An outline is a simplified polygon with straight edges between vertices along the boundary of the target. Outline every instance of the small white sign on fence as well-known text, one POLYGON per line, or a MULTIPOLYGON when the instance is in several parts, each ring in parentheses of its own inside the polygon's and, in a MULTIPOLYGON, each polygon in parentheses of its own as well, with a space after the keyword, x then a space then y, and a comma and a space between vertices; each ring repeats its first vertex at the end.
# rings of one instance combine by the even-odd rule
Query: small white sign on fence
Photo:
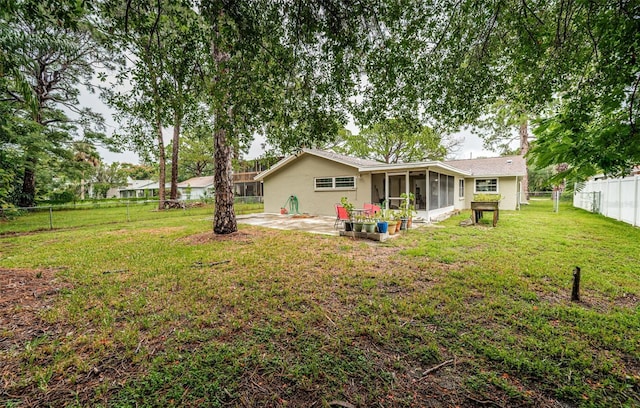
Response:
POLYGON ((599 213, 610 218, 625 222, 635 226, 640 226, 640 176, 633 176, 624 178, 606 179, 589 181, 576 188, 573 203, 574 207, 581 208, 593 212, 599 213))

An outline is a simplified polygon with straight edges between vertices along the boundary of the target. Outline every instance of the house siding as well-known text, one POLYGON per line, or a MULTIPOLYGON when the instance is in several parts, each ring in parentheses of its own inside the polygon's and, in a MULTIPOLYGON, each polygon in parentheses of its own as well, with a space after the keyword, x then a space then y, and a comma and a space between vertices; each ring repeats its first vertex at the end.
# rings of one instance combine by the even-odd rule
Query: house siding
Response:
POLYGON ((361 174, 355 168, 312 155, 305 154, 285 167, 265 177, 263 186, 264 194, 264 211, 268 213, 279 213, 280 209, 291 195, 295 195, 298 200, 298 212, 316 215, 335 215, 334 204, 339 203, 342 196, 346 196, 356 208, 362 208, 365 202, 369 202, 371 195, 371 180, 369 174, 361 174), (356 190, 338 190, 316 191, 314 187, 314 178, 321 177, 337 177, 341 176, 356 176, 356 190))
POLYGON ((518 185, 522 178, 514 176, 508 177, 493 177, 477 176, 479 177, 465 178, 465 209, 469 209, 473 200, 476 179, 497 178, 498 180, 498 192, 502 197, 499 207, 502 210, 516 210, 518 207, 518 185))

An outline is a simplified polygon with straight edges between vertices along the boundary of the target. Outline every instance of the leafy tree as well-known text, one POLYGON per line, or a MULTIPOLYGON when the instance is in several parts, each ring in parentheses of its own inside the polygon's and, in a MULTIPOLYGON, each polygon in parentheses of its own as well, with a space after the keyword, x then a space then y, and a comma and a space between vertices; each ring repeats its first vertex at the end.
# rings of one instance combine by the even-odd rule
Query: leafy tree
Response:
POLYGON ((105 13, 108 17, 107 29, 114 32, 123 51, 134 56, 120 71, 120 81, 133 85, 131 90, 110 92, 107 98, 120 113, 120 118, 127 131, 119 137, 134 147, 138 152, 147 157, 150 153, 158 160, 160 209, 165 207, 166 154, 163 131, 165 126, 173 128, 171 163, 171 182, 170 199, 176 199, 178 174, 180 138, 183 122, 190 115, 203 114, 202 106, 197 102, 202 82, 201 73, 202 58, 206 53, 205 44, 201 35, 201 21, 190 1, 160 1, 154 2, 142 0, 124 3, 118 2, 106 2, 105 13))
POLYGON ((211 47, 211 59, 207 75, 210 79, 208 101, 211 106, 214 120, 214 137, 216 205, 213 230, 220 235, 237 231, 234 211, 231 174, 233 153, 248 143, 256 131, 264 133, 269 144, 282 152, 298 149, 303 146, 312 147, 334 139, 340 126, 346 122, 345 111, 362 63, 360 55, 367 50, 376 29, 376 19, 379 5, 340 1, 299 1, 288 3, 266 1, 240 1, 225 3, 202 0, 199 7, 208 24, 211 47))
POLYGON ((21 206, 31 206, 35 203, 39 162, 49 155, 66 157, 74 137, 98 140, 105 140, 104 135, 94 130, 102 130, 102 118, 89 110, 78 107, 78 85, 83 84, 91 88, 90 80, 96 66, 101 66, 102 61, 108 53, 95 42, 82 6, 59 1, 38 2, 26 1, 11 5, 12 14, 1 14, 0 31, 8 35, 2 38, 11 56, 6 58, 3 52, 1 64, 8 68, 0 81, 0 91, 3 115, 1 141, 19 147, 21 167, 15 175, 21 179, 20 186, 14 193, 14 200, 21 206), (71 112, 75 117, 70 117, 66 112, 71 112))
MULTIPOLYGON (((516 154, 524 156, 526 162, 528 153, 530 148, 529 125, 530 114, 522 104, 504 99, 498 99, 493 105, 489 106, 484 116, 474 122, 474 126, 475 131, 483 140, 485 148, 503 155, 509 155, 516 154), (514 150, 512 144, 518 140, 518 147, 514 150)), ((528 171, 522 178, 523 194, 526 200, 529 198, 529 180, 528 171)))
POLYGON ((199 125, 199 126, 187 129, 185 131, 180 139, 180 154, 179 171, 180 179, 185 180, 194 177, 199 177, 213 175, 214 167, 213 159, 214 155, 212 132, 211 126, 204 124, 199 125))
POLYGON ((85 181, 89 175, 90 178, 92 172, 101 164, 101 158, 94 145, 84 142, 72 142, 74 153, 73 161, 78 164, 80 172, 80 200, 84 200, 86 190, 85 181))
POLYGON ((126 176, 134 180, 147 180, 154 179, 154 177, 158 172, 155 166, 146 164, 140 164, 122 163, 121 167, 126 176))
POLYGON ((393 119, 388 119, 364 129, 357 135, 344 134, 344 142, 335 148, 335 150, 358 157, 376 160, 387 163, 410 162, 426 160, 441 160, 445 158, 452 148, 452 144, 446 144, 445 140, 432 129, 413 120, 393 119))
POLYGON ((127 171, 117 161, 108 165, 101 163, 97 168, 92 181, 93 190, 95 198, 108 198, 107 193, 110 188, 124 186, 127 184, 127 171))

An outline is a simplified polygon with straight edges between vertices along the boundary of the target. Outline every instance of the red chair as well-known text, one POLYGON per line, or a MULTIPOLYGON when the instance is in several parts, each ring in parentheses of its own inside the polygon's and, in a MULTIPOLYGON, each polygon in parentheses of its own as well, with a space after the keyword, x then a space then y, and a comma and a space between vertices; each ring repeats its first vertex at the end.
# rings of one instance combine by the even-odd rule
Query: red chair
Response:
POLYGON ((367 217, 371 217, 376 215, 376 214, 381 212, 381 207, 377 205, 370 203, 365 203, 364 206, 364 212, 367 217))
POLYGON ((346 221, 349 221, 350 219, 346 210, 342 205, 338 204, 335 205, 336 211, 336 219, 334 223, 334 228, 339 228, 337 227, 346 221))

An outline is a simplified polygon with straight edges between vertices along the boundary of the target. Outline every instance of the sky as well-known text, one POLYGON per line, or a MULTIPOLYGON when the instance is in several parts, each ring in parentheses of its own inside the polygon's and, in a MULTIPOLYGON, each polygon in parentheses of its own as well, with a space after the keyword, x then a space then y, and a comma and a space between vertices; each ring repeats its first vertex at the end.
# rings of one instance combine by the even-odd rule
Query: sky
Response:
MULTIPOLYGON (((464 159, 482 157, 493 157, 498 155, 493 152, 484 150, 482 140, 468 130, 464 130, 453 135, 459 137, 463 140, 462 146, 459 151, 455 154, 455 159, 464 159)), ((119 127, 113 116, 114 111, 109 107, 100 99, 98 94, 92 94, 83 90, 79 97, 79 101, 82 106, 90 107, 96 112, 100 113, 104 116, 107 134, 111 134, 119 127)), ((98 150, 104 162, 109 163, 116 162, 139 163, 139 158, 137 154, 130 151, 119 153, 111 152, 104 148, 98 146, 98 150)), ((265 141, 256 137, 245 158, 250 159, 259 157, 264 153, 261 144, 265 141)), ((353 123, 346 127, 354 133, 358 133, 358 129, 353 123)), ((170 132, 166 131, 167 140, 170 140, 170 132)))

